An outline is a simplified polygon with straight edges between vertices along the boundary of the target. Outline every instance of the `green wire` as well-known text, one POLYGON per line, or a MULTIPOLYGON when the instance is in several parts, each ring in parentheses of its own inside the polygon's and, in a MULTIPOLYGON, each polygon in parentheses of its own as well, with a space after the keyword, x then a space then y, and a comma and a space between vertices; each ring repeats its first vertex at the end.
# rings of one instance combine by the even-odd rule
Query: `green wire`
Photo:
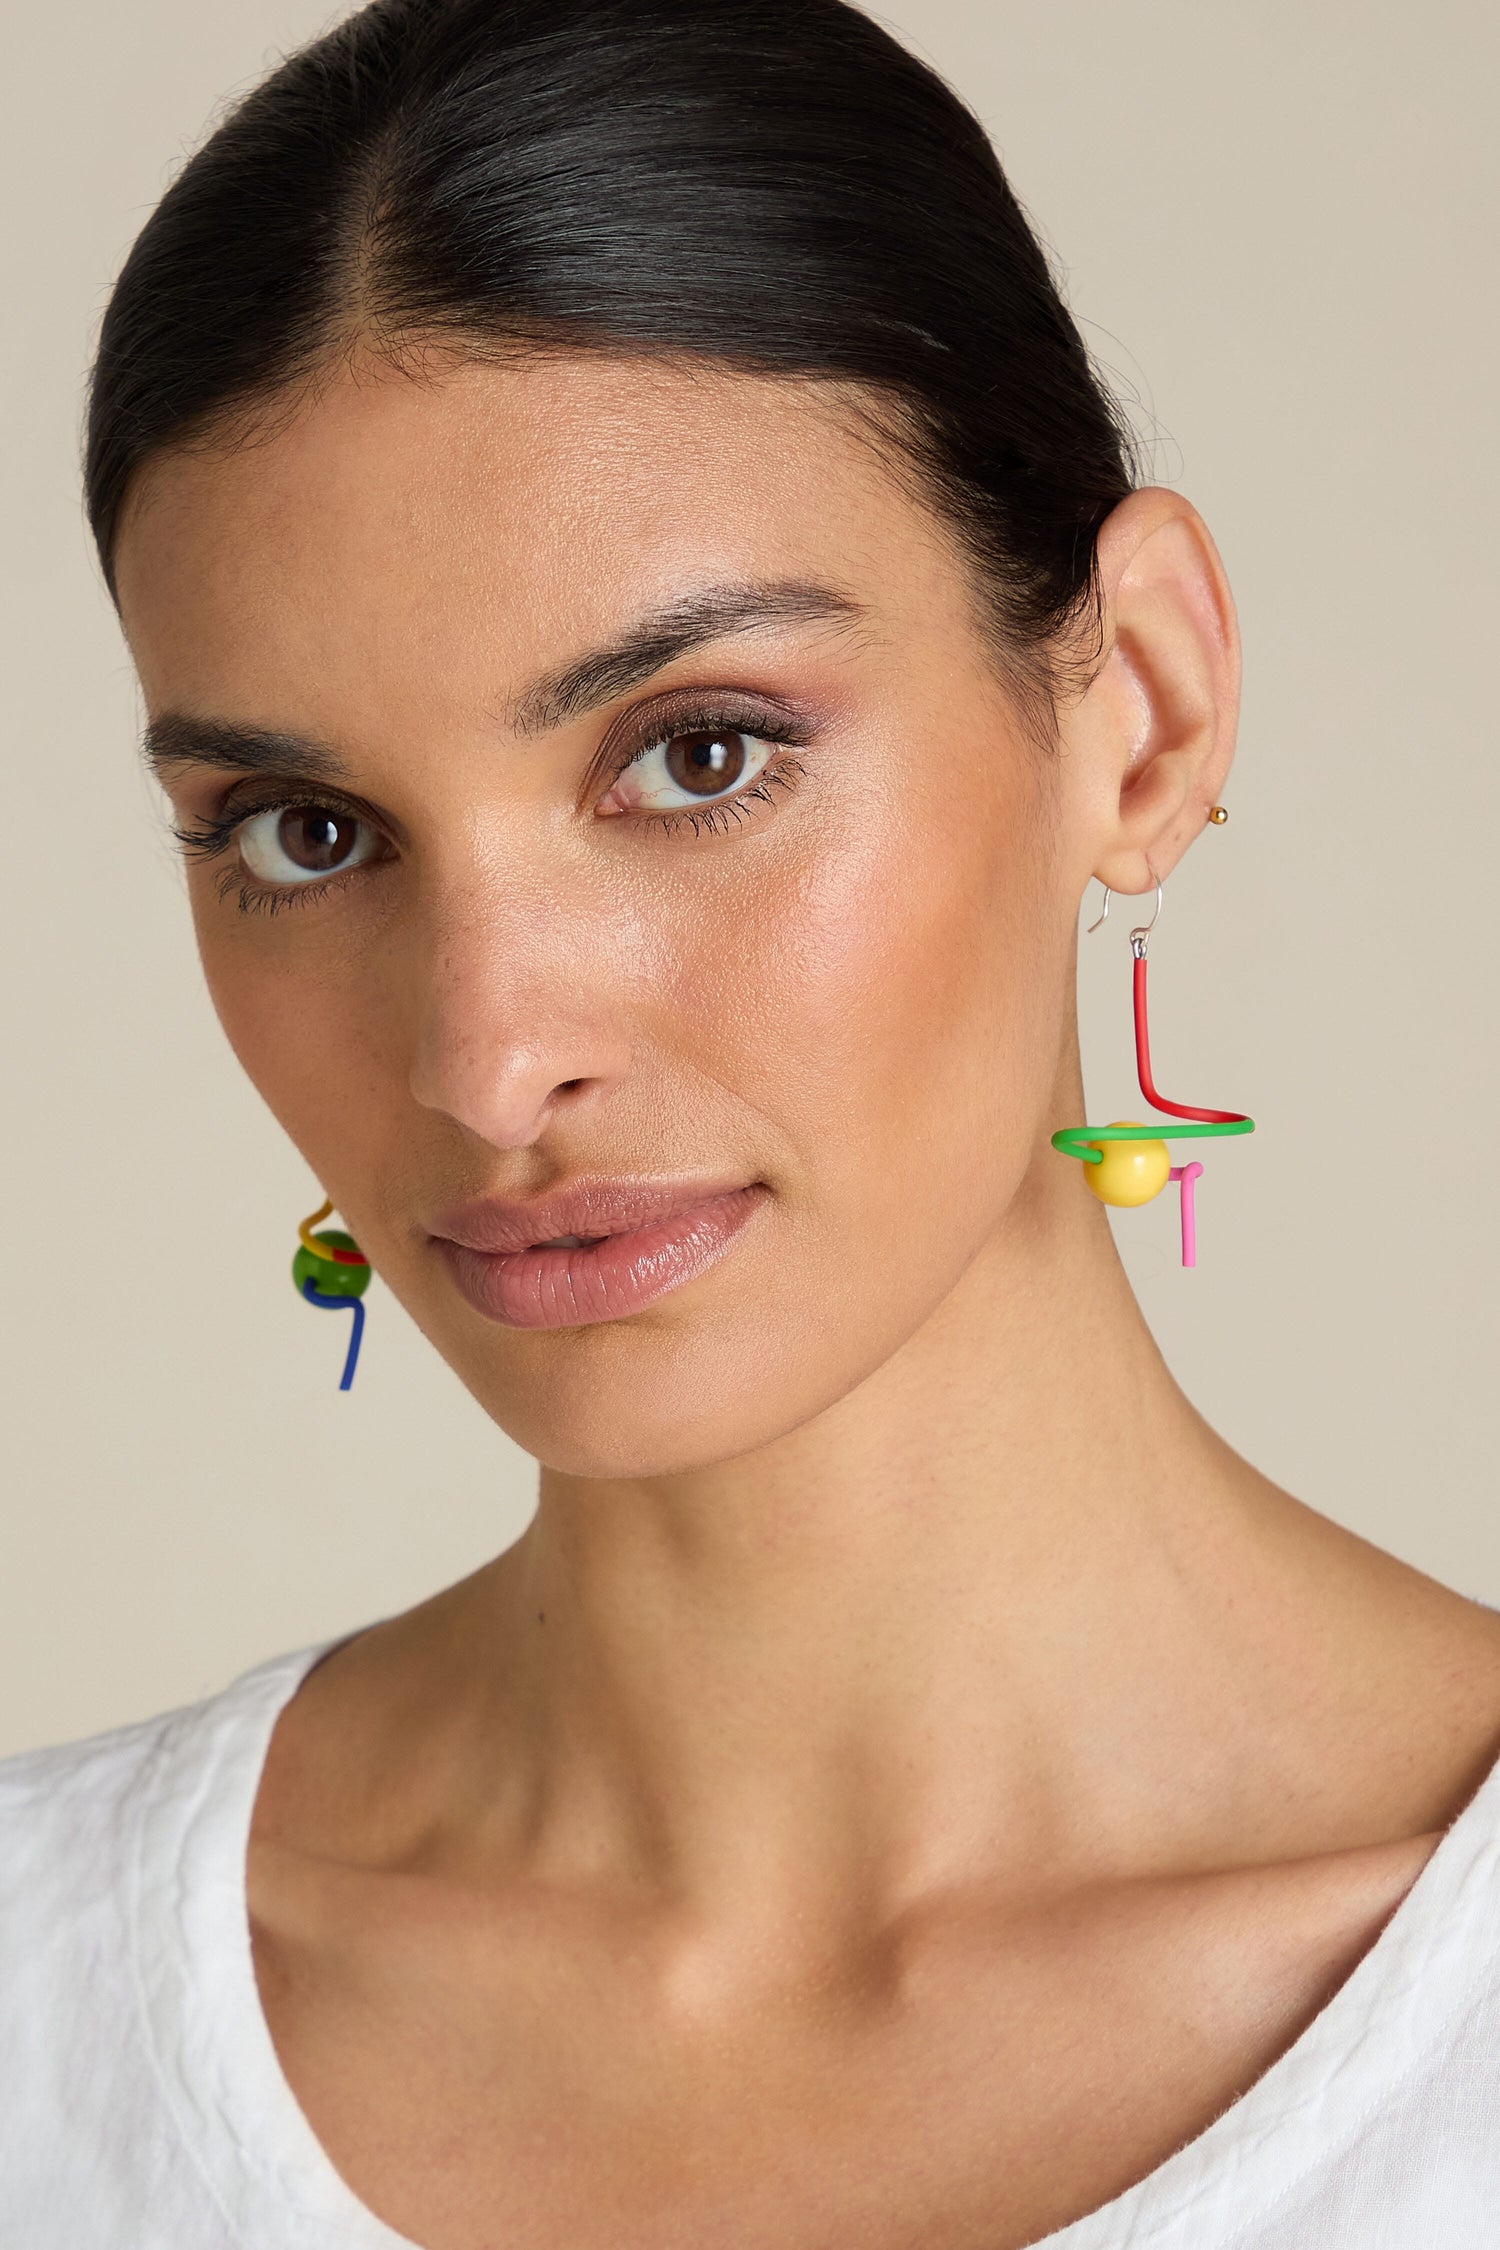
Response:
POLYGON ((1254 1120, 1247 1117, 1219 1123, 1163 1121, 1160 1125, 1118 1125, 1095 1128, 1086 1126, 1062 1129, 1051 1136, 1051 1146, 1059 1152, 1092 1164, 1103 1162, 1103 1150, 1088 1144, 1106 1141, 1148 1141, 1239 1136, 1255 1131, 1254 1120))

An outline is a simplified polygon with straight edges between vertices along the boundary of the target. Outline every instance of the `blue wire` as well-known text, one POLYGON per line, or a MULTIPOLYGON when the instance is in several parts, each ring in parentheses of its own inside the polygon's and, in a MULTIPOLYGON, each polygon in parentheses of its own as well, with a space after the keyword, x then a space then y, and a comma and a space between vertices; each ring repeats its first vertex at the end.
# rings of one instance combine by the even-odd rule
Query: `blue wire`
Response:
POLYGON ((327 1294, 318 1289, 315 1282, 309 1277, 302 1285, 302 1293, 307 1301, 322 1309, 349 1310, 353 1313, 352 1329, 339 1389, 347 1392, 351 1387, 357 1363, 363 1332, 365 1309, 360 1298, 327 1294))

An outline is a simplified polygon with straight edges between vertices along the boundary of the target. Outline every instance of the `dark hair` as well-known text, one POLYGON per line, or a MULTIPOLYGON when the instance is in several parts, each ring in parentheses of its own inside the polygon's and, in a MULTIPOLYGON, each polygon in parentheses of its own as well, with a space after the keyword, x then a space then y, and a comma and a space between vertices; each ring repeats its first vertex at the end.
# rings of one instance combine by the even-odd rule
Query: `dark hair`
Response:
POLYGON ((1000 641, 1033 677, 1052 681, 1048 647, 1095 600, 1095 532, 1131 484, 1129 441, 980 124, 946 85, 873 21, 839 0, 376 0, 282 64, 232 112, 179 174, 136 241, 108 303, 90 390, 86 479, 89 516, 111 588, 114 543, 132 476, 155 451, 224 436, 361 342, 396 355, 421 342, 702 356, 750 371, 854 382, 888 440, 978 563, 1000 641))

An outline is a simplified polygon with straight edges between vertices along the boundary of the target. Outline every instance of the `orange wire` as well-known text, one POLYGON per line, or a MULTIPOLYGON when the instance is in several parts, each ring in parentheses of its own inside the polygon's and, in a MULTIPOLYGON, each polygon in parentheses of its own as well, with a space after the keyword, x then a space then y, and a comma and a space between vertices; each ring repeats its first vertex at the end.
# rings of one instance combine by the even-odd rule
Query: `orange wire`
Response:
POLYGON ((363 1265, 368 1263, 362 1252, 345 1250, 320 1241, 311 1231, 332 1215, 334 1206, 329 1198, 312 1214, 300 1223, 297 1230, 299 1239, 306 1250, 321 1261, 332 1264, 363 1265))

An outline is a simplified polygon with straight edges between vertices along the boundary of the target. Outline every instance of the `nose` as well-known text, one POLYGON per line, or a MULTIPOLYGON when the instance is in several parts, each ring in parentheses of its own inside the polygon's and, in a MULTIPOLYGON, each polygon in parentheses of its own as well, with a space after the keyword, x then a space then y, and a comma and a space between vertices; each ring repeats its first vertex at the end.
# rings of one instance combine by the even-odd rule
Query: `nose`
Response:
POLYGON ((532 1145, 561 1110, 619 1083, 629 1070, 632 1046, 620 982, 608 972, 608 947, 543 947, 480 917, 462 931, 446 931, 434 947, 424 982, 409 1079, 417 1103, 447 1115, 497 1149, 532 1145))

